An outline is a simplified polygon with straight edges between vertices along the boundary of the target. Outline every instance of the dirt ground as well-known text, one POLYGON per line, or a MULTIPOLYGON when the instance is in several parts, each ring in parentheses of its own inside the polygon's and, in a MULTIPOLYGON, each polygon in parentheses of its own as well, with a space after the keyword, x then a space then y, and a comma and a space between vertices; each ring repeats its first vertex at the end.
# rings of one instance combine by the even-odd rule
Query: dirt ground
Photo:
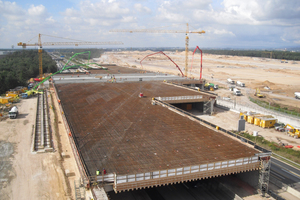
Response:
MULTIPOLYGON (((54 112, 50 108, 53 136, 54 152, 44 153, 32 153, 31 150, 33 135, 33 125, 35 125, 35 117, 37 101, 36 97, 28 99, 22 99, 17 105, 20 114, 17 119, 7 119, 0 122, 0 199, 54 199, 75 199, 74 184, 74 180, 79 180, 79 173, 75 163, 64 127, 60 122, 55 131, 54 123, 54 112), (66 177, 64 173, 66 169, 73 173, 71 177, 66 177), (62 158, 61 152, 65 152, 68 158, 62 158)), ((58 116, 58 121, 63 121, 58 116)), ((49 95, 49 103, 51 99, 49 95)))

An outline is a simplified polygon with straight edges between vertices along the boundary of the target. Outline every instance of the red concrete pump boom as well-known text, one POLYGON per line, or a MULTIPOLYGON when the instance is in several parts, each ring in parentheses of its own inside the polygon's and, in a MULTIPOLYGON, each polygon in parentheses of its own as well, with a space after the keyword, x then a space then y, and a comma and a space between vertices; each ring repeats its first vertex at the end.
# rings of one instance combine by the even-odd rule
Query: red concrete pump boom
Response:
POLYGON ((195 53, 197 49, 199 49, 201 53, 201 57, 200 68, 200 81, 202 78, 202 50, 197 46, 194 51, 193 54, 191 68, 192 69, 193 62, 194 56, 195 53))
POLYGON ((179 66, 168 56, 167 56, 164 52, 161 51, 151 54, 148 55, 143 58, 140 62, 140 63, 143 69, 142 62, 143 60, 148 57, 156 54, 160 54, 158 53, 165 55, 170 61, 174 63, 180 72, 183 78, 184 76, 184 75, 181 70, 179 66))

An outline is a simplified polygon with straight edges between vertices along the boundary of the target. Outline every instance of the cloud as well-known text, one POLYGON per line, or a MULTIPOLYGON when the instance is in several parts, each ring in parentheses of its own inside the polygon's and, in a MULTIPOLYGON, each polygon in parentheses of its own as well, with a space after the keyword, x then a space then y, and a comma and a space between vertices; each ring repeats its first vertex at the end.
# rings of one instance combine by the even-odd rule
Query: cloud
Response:
POLYGON ((238 24, 261 25, 269 25, 271 24, 284 25, 283 21, 290 24, 291 20, 299 19, 300 15, 300 1, 296 0, 292 0, 288 1, 284 0, 270 0, 266 1, 256 0, 247 1, 233 0, 224 0, 222 4, 224 7, 223 11, 219 12, 220 13, 215 13, 213 17, 220 23, 227 24, 238 24))
POLYGON ((47 14, 47 12, 45 6, 41 5, 35 6, 33 5, 32 4, 28 10, 28 15, 35 17, 44 16, 48 15, 47 14))
POLYGON ((299 26, 297 27, 290 27, 286 28, 281 32, 283 32, 281 38, 282 41, 294 43, 298 44, 298 42, 300 39, 300 31, 299 26))
POLYGON ((130 23, 135 21, 135 17, 131 15, 130 9, 121 3, 116 1, 111 0, 107 1, 105 0, 94 2, 88 1, 90 0, 80 1, 78 9, 72 8, 67 8, 64 12, 60 13, 64 16, 64 23, 68 25, 68 30, 74 30, 79 25, 82 30, 87 29, 91 29, 90 26, 94 26, 94 31, 98 31, 101 26, 107 27, 112 26, 118 23, 130 23))
POLYGON ((180 38, 184 38, 184 34, 134 34, 112 33, 108 30, 115 29, 139 29, 186 30, 185 24, 189 22, 189 28, 191 31, 198 30, 203 30, 207 32, 199 37, 191 36, 190 42, 201 43, 215 46, 227 44, 234 44, 238 45, 251 44, 280 44, 299 44, 300 38, 299 20, 300 18, 300 0, 250 0, 246 1, 234 0, 191 0, 187 1, 179 0, 157 0, 153 1, 141 0, 68 0, 68 3, 63 3, 59 6, 60 10, 48 3, 32 4, 30 0, 25 3, 17 3, 8 1, 0 0, 0 45, 9 44, 19 40, 23 42, 31 38, 39 33, 52 34, 64 37, 98 41, 105 40, 116 40, 131 41, 130 45, 161 46, 184 46, 184 40, 177 40, 180 38))
POLYGON ((17 21, 22 20, 24 16, 26 13, 26 11, 19 6, 14 2, 2 1, 0 1, 0 8, 1 18, 5 18, 8 21, 17 21))
POLYGON ((151 9, 145 6, 141 6, 143 5, 139 3, 137 4, 135 4, 134 7, 138 12, 143 13, 151 13, 151 9))
POLYGON ((46 21, 51 23, 55 23, 56 22, 53 18, 53 16, 48 17, 50 18, 46 18, 46 21))
POLYGON ((235 34, 230 31, 224 29, 218 30, 220 29, 212 29, 207 31, 208 32, 210 32, 217 35, 224 35, 231 36, 235 36, 235 34))

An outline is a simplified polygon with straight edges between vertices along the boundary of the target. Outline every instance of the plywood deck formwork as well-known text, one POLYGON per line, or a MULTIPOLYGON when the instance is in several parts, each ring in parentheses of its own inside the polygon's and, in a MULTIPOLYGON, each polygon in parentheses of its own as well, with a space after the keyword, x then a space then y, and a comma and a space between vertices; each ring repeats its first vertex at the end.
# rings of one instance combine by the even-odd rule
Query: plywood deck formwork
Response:
POLYGON ((114 185, 115 191, 120 191, 166 184, 228 174, 257 169, 259 162, 256 155, 259 151, 252 148, 215 130, 209 128, 180 114, 160 105, 151 105, 152 97, 166 97, 204 95, 196 91, 189 90, 160 82, 142 82, 114 83, 56 84, 56 89, 73 135, 79 153, 89 176, 95 176, 96 170, 105 168, 114 185), (140 91, 144 94, 144 98, 139 98, 140 91))

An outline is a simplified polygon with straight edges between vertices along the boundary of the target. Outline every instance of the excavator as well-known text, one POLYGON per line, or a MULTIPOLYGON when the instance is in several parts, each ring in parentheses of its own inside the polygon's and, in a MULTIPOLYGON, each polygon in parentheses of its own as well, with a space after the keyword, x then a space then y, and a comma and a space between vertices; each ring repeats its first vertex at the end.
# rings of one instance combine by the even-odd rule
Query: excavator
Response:
POLYGON ((260 93, 260 89, 258 88, 257 88, 255 93, 254 96, 257 96, 259 98, 264 98, 265 96, 260 93))
POLYGON ((290 127, 290 128, 287 133, 288 135, 295 138, 296 139, 300 137, 300 130, 299 129, 295 129, 294 127, 289 124, 287 124, 283 127, 285 128, 290 127))

